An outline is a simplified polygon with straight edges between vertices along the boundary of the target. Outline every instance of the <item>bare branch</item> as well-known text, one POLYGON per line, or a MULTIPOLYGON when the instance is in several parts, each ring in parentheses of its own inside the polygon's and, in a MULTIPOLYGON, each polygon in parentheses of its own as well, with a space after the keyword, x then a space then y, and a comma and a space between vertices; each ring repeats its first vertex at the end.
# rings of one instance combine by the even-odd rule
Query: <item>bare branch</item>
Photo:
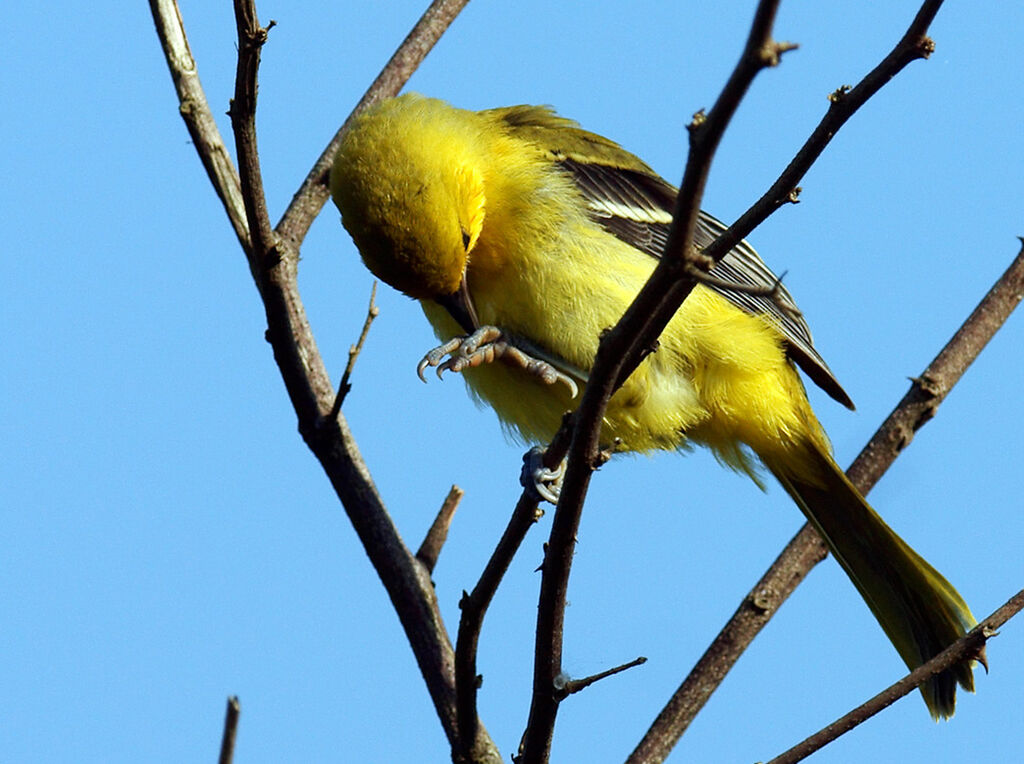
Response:
POLYGON ((762 69, 777 62, 777 56, 785 47, 773 42, 771 31, 779 0, 760 1, 746 46, 729 80, 708 116, 694 121, 690 130, 690 152, 677 200, 666 249, 655 272, 617 326, 602 338, 584 396, 578 411, 569 452, 568 468, 553 522, 544 567, 538 612, 532 704, 523 742, 521 763, 547 762, 559 701, 554 689, 556 678, 562 674, 562 636, 567 589, 576 537, 589 480, 600 456, 600 423, 610 397, 636 365, 625 368, 631 355, 637 364, 656 337, 694 285, 694 280, 686 273, 684 253, 691 251, 700 203, 713 155, 728 123, 753 78, 762 69), (659 327, 651 321, 658 311, 647 313, 637 306, 653 300, 661 312, 659 327), (676 285, 674 306, 666 304, 671 285, 676 285))
POLYGON ((429 573, 433 572, 445 541, 455 512, 464 493, 458 486, 453 484, 415 556, 429 573))
POLYGON ((350 378, 356 361, 367 338, 369 330, 374 320, 379 314, 379 309, 375 303, 377 283, 375 279, 372 286, 367 314, 359 337, 356 343, 350 347, 347 364, 338 387, 338 392, 336 396, 329 415, 330 418, 336 417, 340 411, 345 398, 351 389, 350 378))
POLYGON ((150 0, 151 12, 179 100, 179 109, 200 159, 215 190, 244 251, 250 252, 249 234, 239 179, 230 155, 217 127, 199 79, 197 67, 192 55, 176 0, 150 0))
POLYGON ((481 748, 486 746, 479 736, 480 725, 477 707, 477 694, 481 679, 477 672, 476 655, 484 616, 507 569, 530 528, 543 514, 534 499, 525 490, 515 508, 507 526, 472 593, 464 593, 460 606, 461 612, 455 657, 455 675, 459 740, 456 761, 479 762, 481 748))
POLYGON ((873 716, 913 690, 933 676, 968 658, 980 656, 988 639, 998 634, 997 630, 1024 607, 1024 589, 1012 597, 1002 606, 966 635, 929 661, 866 702, 810 737, 773 759, 767 764, 795 764, 873 716))
POLYGON ((373 103, 396 95, 469 0, 434 0, 430 5, 360 100, 355 108, 322 152, 293 198, 275 230, 296 250, 328 198, 328 180, 329 172, 342 137, 351 119, 373 103))
POLYGON ((237 696, 230 696, 227 701, 225 720, 219 759, 219 764, 231 764, 233 760, 238 722, 240 714, 240 703, 237 696))
MULTIPOLYGON (((252 2, 236 1, 236 18, 239 34, 239 63, 231 115, 240 159, 240 185, 245 216, 231 216, 249 222, 239 235, 249 257, 250 269, 263 299, 268 321, 267 337, 298 419, 300 434, 319 460, 390 597, 407 636, 444 729, 453 747, 456 739, 454 674, 454 654, 441 618, 429 573, 406 547, 386 511, 342 415, 329 416, 336 396, 316 345, 298 290, 296 277, 298 246, 291 248, 269 227, 261 183, 255 131, 256 73, 266 30, 259 27, 252 2)), ((163 30, 181 24, 176 7, 154 1, 154 15, 162 39, 168 36, 163 30)), ((177 47, 165 45, 169 68, 174 72, 181 68, 175 59, 177 47)), ((418 43, 412 34, 405 44, 414 48, 418 43)), ((206 150, 197 142, 199 152, 206 150)))
POLYGON ((238 58, 234 94, 229 110, 239 161, 239 174, 251 245, 249 253, 250 266, 259 287, 263 282, 258 273, 268 266, 276 250, 276 238, 272 230, 267 211, 258 155, 255 121, 257 93, 257 76, 261 51, 273 22, 263 29, 259 24, 253 0, 234 0, 238 41, 238 58))
MULTIPOLYGON (((662 762, 745 649, 812 568, 827 555, 827 548, 810 524, 805 524, 747 596, 669 701, 627 761, 631 764, 662 762)), ((847 475, 862 494, 866 495, 922 425, 930 419, 941 402, 1024 296, 1024 249, 1024 245, 1016 258, 960 328, 918 379, 847 470, 847 475)))

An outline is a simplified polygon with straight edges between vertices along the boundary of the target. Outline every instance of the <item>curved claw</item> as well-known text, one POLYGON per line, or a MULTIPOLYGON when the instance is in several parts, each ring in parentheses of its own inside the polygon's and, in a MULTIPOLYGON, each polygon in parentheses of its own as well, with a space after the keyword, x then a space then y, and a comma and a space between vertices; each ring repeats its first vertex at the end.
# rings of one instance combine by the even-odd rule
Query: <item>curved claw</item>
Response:
POLYGON ((509 339, 495 326, 484 326, 467 336, 453 338, 428 352, 417 365, 417 375, 426 383, 425 372, 428 367, 435 367, 438 379, 442 379, 445 371, 456 373, 490 363, 500 359, 512 366, 522 369, 547 385, 564 384, 573 400, 579 395, 579 387, 573 378, 560 370, 551 362, 535 357, 515 344, 514 340, 509 339))
POLYGON ((552 470, 546 467, 543 462, 545 449, 536 445, 526 453, 523 458, 524 465, 520 477, 521 484, 524 488, 533 492, 538 500, 543 500, 553 504, 558 503, 566 466, 566 460, 562 460, 556 469, 552 470))
MULTIPOLYGON (((467 338, 457 337, 431 350, 421 359, 417 365, 417 374, 423 383, 427 382, 424 373, 427 367, 438 367, 442 364, 442 360, 445 356, 455 352, 461 348, 467 338)), ((441 368, 438 368, 438 377, 441 378, 441 368)))

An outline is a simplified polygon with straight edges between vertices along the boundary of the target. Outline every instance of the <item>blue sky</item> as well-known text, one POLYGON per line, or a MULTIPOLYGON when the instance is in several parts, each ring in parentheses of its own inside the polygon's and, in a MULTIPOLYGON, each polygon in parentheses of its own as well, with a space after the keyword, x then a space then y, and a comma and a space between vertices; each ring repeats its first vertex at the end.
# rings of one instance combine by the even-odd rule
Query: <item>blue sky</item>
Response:
MULTIPOLYGON (((263 312, 233 235, 189 143, 145 4, 19 4, 0 29, 4 59, 2 136, 7 277, 0 312, 4 349, 0 451, 0 761, 208 761, 217 754, 226 695, 242 697, 237 761, 447 761, 446 743, 391 607, 317 464, 303 444, 264 336, 263 312)), ((1018 51, 1024 9, 1008 4, 948 4, 931 30, 938 47, 931 60, 913 64, 852 120, 803 182, 802 204, 781 210, 750 239, 786 281, 810 321, 819 348, 859 407, 851 414, 814 389, 811 398, 845 465, 1014 256, 1024 227, 1019 189, 1024 170, 1018 51)), ((699 453, 616 459, 597 474, 582 525, 567 614, 566 669, 580 677, 645 654, 650 662, 571 698, 560 711, 553 761, 620 762, 748 589, 803 520, 774 483, 766 493, 699 453)), ((466 108, 543 102, 633 150, 673 182, 681 176, 688 116, 712 103, 741 49, 753 3, 553 3, 475 0, 408 85, 466 108)), ((467 491, 434 577, 443 612, 454 628, 459 593, 474 583, 516 500, 521 446, 506 441, 492 413, 474 407, 458 378, 419 383, 413 366, 434 339, 416 304, 382 287, 376 321, 343 412, 407 543, 417 545, 452 482, 467 491)), ((1015 315, 870 497, 902 535, 949 577, 982 618, 1022 586, 1024 535, 1019 492, 1023 320, 1015 315)), ((816 569, 737 665, 683 740, 672 761, 754 761, 775 755, 901 676, 903 666, 834 561, 816 569)), ((260 3, 261 18, 278 20, 264 53, 258 118, 267 198, 275 221, 320 150, 420 13, 423 2, 260 3)), ((775 34, 802 46, 759 78, 721 146, 703 206, 731 221, 771 183, 824 111, 828 92, 856 80, 887 52, 916 11, 915 3, 859 4, 783 3, 775 34)), ((1008 760, 1024 703, 1024 629, 1018 619, 988 646, 991 669, 949 724, 933 724, 917 696, 911 696, 817 755, 815 762, 1008 760)), ((545 519, 530 533, 489 614, 481 641, 482 718, 506 756, 515 750, 528 711, 533 629, 545 519)), ((337 378, 363 319, 371 281, 329 206, 305 241, 299 280, 321 351, 337 378)), ((226 135, 236 47, 230 3, 184 2, 182 10, 208 97, 226 135)))

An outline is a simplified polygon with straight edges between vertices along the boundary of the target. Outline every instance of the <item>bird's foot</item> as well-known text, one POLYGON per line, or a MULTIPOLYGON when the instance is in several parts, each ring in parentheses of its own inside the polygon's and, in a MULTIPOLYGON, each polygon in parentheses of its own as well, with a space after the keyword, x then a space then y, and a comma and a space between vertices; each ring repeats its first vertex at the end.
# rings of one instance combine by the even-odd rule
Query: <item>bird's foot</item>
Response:
POLYGON ((513 344, 499 328, 492 326, 484 326, 467 336, 454 338, 428 352, 417 365, 417 374, 425 382, 424 372, 429 367, 434 367, 439 379, 445 370, 455 373, 499 360, 525 371, 547 385, 561 383, 567 386, 572 398, 578 396, 578 386, 571 377, 558 370, 549 362, 535 358, 513 344))
POLYGON ((542 461, 546 450, 538 446, 530 449, 523 457, 524 464, 520 478, 521 485, 526 489, 534 492, 538 500, 544 500, 557 505, 565 472, 566 464, 564 458, 555 470, 547 468, 542 461))

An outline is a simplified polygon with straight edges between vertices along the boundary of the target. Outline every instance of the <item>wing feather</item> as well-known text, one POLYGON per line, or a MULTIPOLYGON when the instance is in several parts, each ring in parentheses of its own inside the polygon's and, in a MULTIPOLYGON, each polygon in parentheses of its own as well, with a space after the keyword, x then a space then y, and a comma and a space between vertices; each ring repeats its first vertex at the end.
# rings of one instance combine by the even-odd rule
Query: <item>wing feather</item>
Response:
MULTIPOLYGON (((582 130, 572 121, 559 116, 547 107, 517 106, 492 111, 518 138, 535 144, 568 173, 580 191, 594 220, 607 231, 628 244, 656 258, 660 258, 667 242, 677 190, 636 157, 602 136, 582 130)), ((814 346, 810 329, 798 310, 791 294, 746 241, 742 241, 714 266, 712 274, 722 282, 738 285, 737 289, 711 284, 707 285, 745 312, 768 317, 783 335, 789 356, 816 384, 837 401, 852 409, 854 405, 814 346), (774 297, 744 292, 744 288, 776 289, 774 297)), ((708 246, 727 229, 722 222, 702 211, 697 222, 695 245, 702 248, 708 246)))

